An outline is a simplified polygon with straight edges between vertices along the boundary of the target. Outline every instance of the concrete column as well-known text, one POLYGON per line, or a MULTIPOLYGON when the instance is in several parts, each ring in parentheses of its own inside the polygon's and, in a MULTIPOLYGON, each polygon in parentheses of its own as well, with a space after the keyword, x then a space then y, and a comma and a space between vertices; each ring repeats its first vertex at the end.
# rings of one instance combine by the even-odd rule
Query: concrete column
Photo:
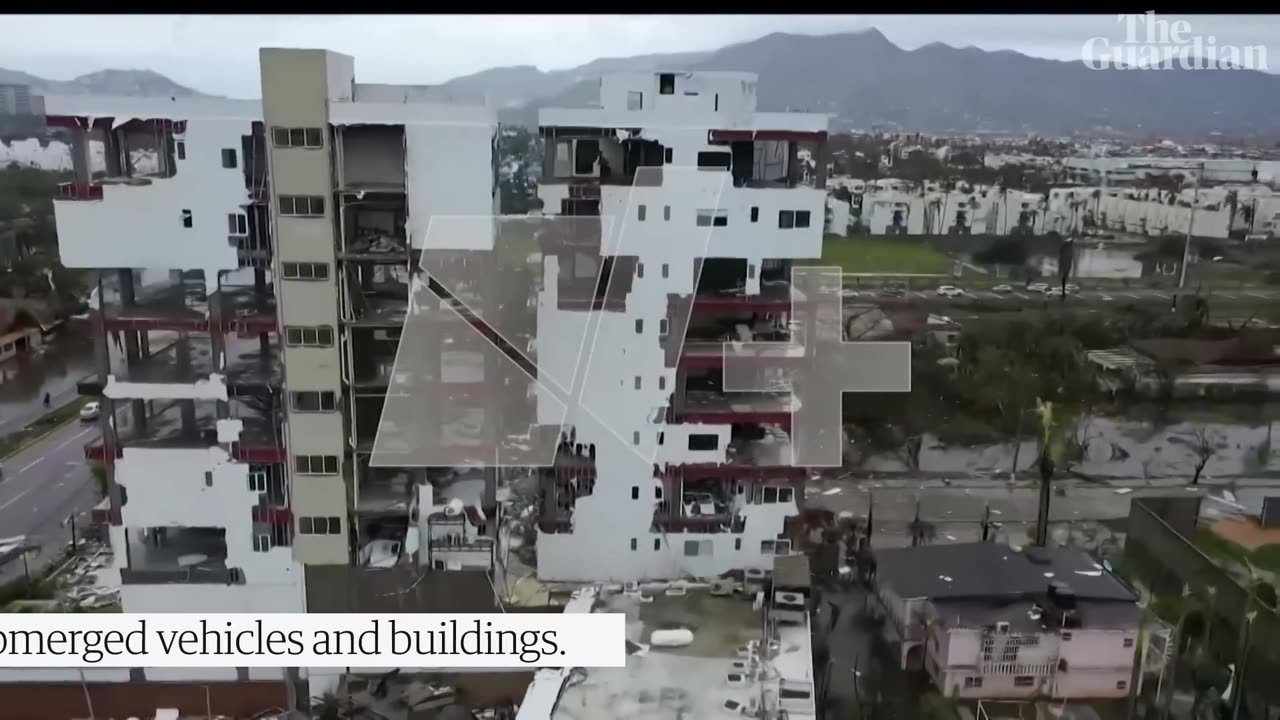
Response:
POLYGON ((77 127, 71 130, 71 152, 74 182, 78 185, 87 185, 92 179, 92 167, 88 132, 85 128, 77 127))
MULTIPOLYGON (((121 308, 127 310, 135 306, 136 300, 133 273, 131 269, 119 269, 117 273, 121 308)), ((126 356, 126 368, 131 371, 140 367, 142 358, 138 331, 123 331, 126 356)), ((135 429, 140 432, 145 430, 147 425, 146 404, 144 400, 136 399, 131 401, 131 414, 135 429)))
MULTIPOLYGON (((258 313, 266 315, 269 311, 268 285, 266 279, 266 273, 264 269, 259 268, 254 270, 254 287, 255 307, 258 313)), ((260 351, 265 355, 270 352, 270 337, 268 333, 260 333, 259 338, 260 351)))
POLYGON ((815 165, 815 171, 814 176, 816 188, 821 189, 825 188, 827 170, 827 164, 829 160, 828 151, 828 142, 824 140, 818 143, 814 153, 815 165))
POLYGON ((108 130, 104 132, 104 151, 105 169, 107 177, 124 177, 126 173, 126 166, 127 158, 123 153, 122 143, 115 132, 108 130))
POLYGON ((687 386, 687 371, 683 368, 677 368, 676 372, 673 395, 673 402, 672 411, 678 414, 683 413, 686 404, 687 386))
MULTIPOLYGON (((224 306, 224 296, 220 287, 220 277, 216 277, 213 282, 212 290, 207 285, 210 328, 210 339, 213 364, 213 372, 225 374, 226 352, 226 340, 223 328, 224 306)), ((221 420, 230 417, 229 402, 217 401, 216 417, 221 420)), ((263 362, 267 362, 269 358, 264 358, 263 362)))
MULTIPOLYGON (((179 377, 188 378, 191 371, 190 338, 186 333, 182 333, 175 345, 175 358, 179 377)), ((193 400, 179 400, 181 419, 181 432, 184 437, 194 437, 199 433, 196 424, 195 404, 193 400)))
POLYGON ((803 175, 802 171, 799 166, 798 151, 798 144, 793 141, 787 143, 787 175, 790 185, 798 184, 803 175))
MULTIPOLYGON (((110 373, 109 337, 106 328, 104 315, 99 311, 96 315, 94 351, 96 370, 100 381, 104 386, 110 373)), ((101 409, 98 422, 104 449, 113 452, 119 440, 112 421, 115 412, 114 401, 104 396, 101 400, 101 409)), ((113 515, 119 514, 122 508, 120 488, 115 482, 114 471, 114 458, 108 456, 104 463, 107 480, 107 493, 113 515)), ((99 299, 103 297, 103 272, 99 270, 96 274, 96 282, 99 299)))

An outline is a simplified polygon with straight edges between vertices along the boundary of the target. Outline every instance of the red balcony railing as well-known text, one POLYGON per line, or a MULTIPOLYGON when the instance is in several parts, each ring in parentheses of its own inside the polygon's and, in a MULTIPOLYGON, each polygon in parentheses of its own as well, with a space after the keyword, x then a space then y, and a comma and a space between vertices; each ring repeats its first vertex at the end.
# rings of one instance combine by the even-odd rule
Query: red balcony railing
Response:
POLYGON ((84 184, 71 182, 58 184, 55 199, 61 200, 86 201, 103 200, 103 186, 95 184, 84 184))

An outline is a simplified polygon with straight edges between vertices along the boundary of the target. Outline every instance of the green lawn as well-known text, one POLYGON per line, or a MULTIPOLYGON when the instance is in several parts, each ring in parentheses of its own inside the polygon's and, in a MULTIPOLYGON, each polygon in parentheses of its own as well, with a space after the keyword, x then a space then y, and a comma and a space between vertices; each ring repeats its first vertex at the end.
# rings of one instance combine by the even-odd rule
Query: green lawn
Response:
POLYGON ((825 263, 839 266, 847 273, 949 274, 951 267, 951 262, 944 252, 928 243, 884 238, 827 236, 824 240, 822 259, 825 263))

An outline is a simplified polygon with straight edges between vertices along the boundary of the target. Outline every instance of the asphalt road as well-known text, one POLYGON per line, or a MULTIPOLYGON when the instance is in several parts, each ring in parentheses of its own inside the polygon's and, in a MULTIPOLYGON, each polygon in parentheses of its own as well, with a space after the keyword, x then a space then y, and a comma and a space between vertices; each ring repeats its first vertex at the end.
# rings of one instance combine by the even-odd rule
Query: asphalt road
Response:
MULTIPOLYGON (((7 537, 26 535, 28 544, 40 548, 27 556, 33 573, 55 559, 71 539, 71 530, 63 524, 69 515, 83 513, 76 521, 87 520, 87 512, 96 502, 96 487, 84 455, 83 445, 100 437, 96 423, 74 421, 50 433, 41 440, 3 461, 3 475, 0 479, 0 535, 7 537)), ((23 563, 19 557, 0 567, 0 584, 23 575, 23 563)))
MULTIPOLYGON (((1025 305, 1060 301, 1058 297, 1028 291, 1016 285, 1011 292, 997 293, 990 290, 995 284, 977 288, 960 287, 964 293, 954 296, 939 295, 936 290, 921 290, 907 291, 901 296, 886 295, 875 289, 845 289, 844 294, 845 304, 856 304, 860 301, 880 303, 928 301, 942 303, 960 303, 976 301, 1005 303, 1011 305, 1025 305)), ((1067 297, 1066 303, 1108 304, 1149 303, 1171 303, 1175 291, 1163 288, 1115 288, 1106 290, 1084 289, 1067 297)), ((1242 303, 1259 302, 1272 302, 1280 300, 1280 288, 1236 289, 1214 290, 1207 294, 1211 301, 1242 303)))

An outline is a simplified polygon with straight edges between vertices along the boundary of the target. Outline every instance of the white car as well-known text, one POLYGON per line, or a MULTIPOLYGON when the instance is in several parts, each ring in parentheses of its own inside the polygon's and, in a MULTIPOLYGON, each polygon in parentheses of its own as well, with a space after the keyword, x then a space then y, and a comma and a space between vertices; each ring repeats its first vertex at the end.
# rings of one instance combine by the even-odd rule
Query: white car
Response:
POLYGON ((99 418, 101 407, 99 401, 91 401, 82 406, 78 413, 81 421, 87 422, 95 420, 99 418))
POLYGON ((1067 283, 1065 286, 1065 291, 1070 294, 1079 293, 1080 289, 1078 285, 1067 283))
POLYGON ((1041 282, 1027 284, 1026 289, 1028 292, 1039 293, 1044 293, 1048 288, 1048 284, 1041 282))
POLYGON ((1003 294, 1007 294, 1013 292, 1013 288, 1009 285, 1005 284, 1001 284, 991 288, 992 293, 1003 294))
POLYGON ((954 286, 948 285, 937 287, 936 294, 940 296, 951 297, 956 297, 964 294, 964 291, 954 286))

